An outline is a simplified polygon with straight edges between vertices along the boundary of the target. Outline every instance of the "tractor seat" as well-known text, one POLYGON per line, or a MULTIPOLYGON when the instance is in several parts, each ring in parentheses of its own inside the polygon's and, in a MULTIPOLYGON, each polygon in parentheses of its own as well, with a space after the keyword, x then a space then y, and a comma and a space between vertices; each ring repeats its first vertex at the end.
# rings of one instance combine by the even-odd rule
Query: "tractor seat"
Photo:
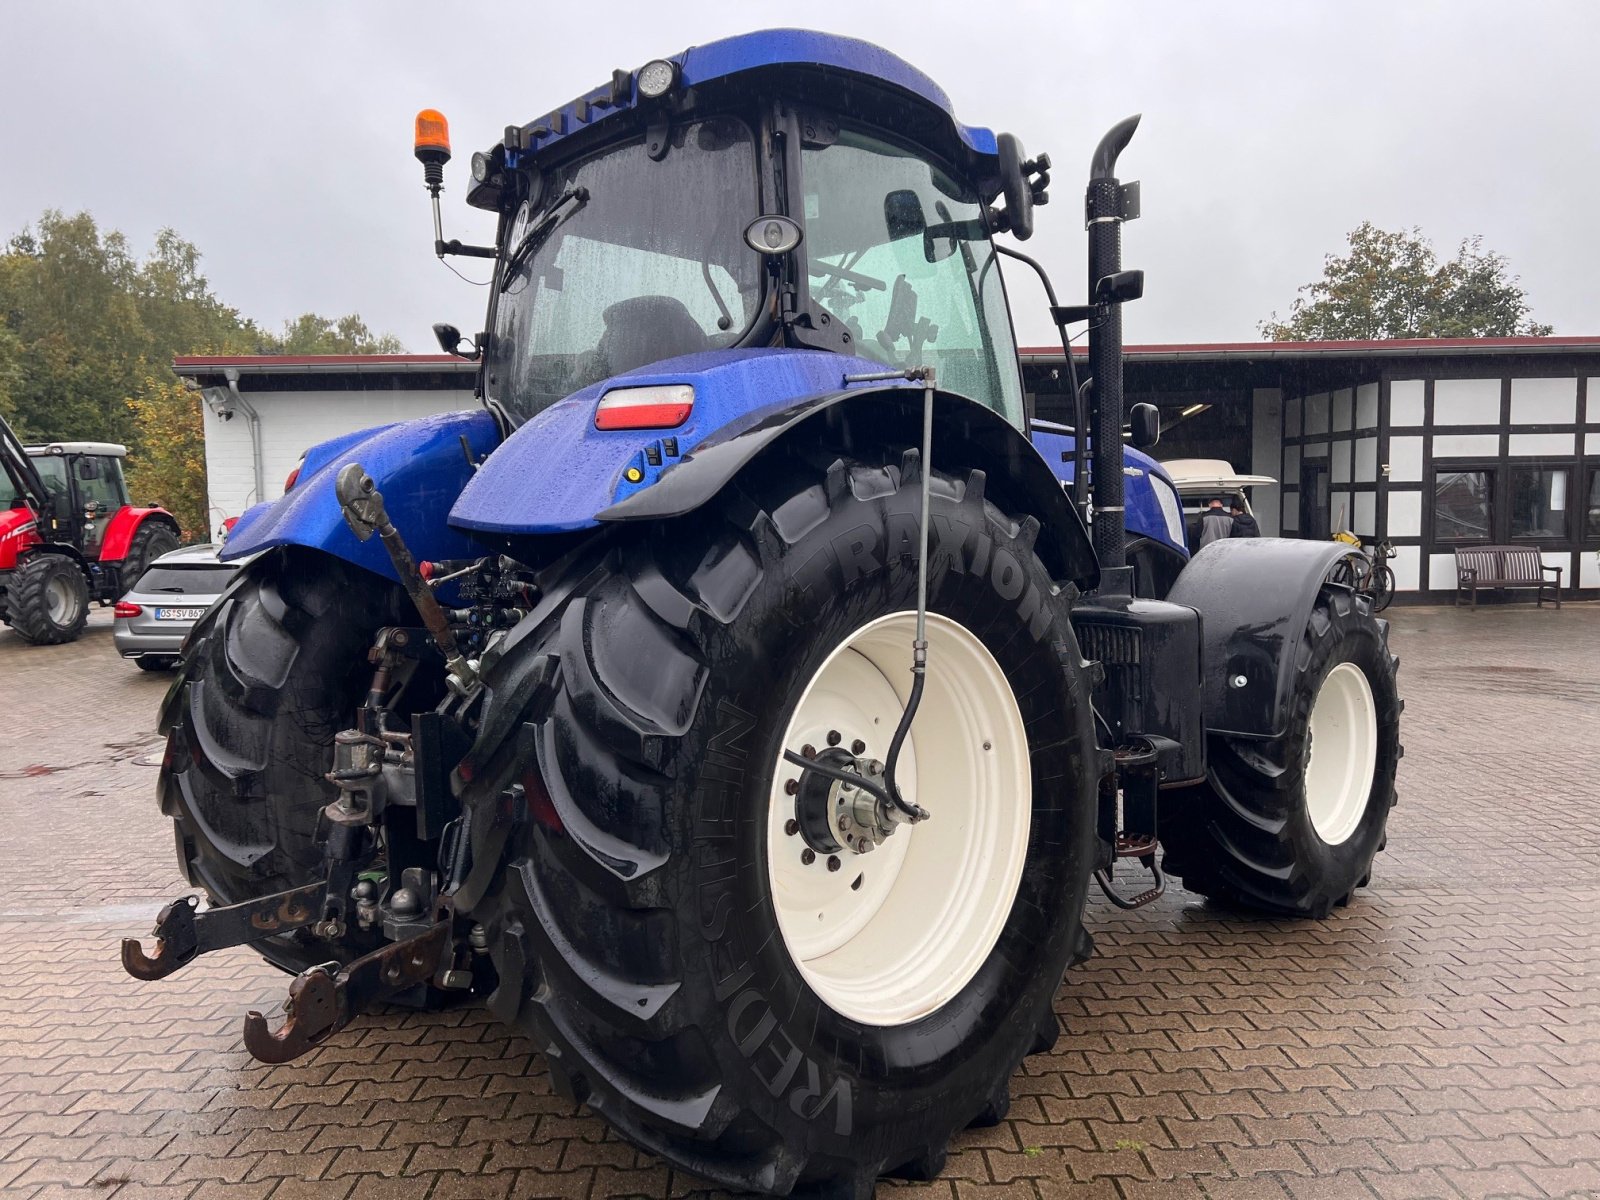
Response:
POLYGON ((709 348, 708 336, 680 300, 664 295, 645 295, 617 302, 604 310, 605 329, 596 348, 609 373, 614 375, 667 358, 703 351, 709 348))

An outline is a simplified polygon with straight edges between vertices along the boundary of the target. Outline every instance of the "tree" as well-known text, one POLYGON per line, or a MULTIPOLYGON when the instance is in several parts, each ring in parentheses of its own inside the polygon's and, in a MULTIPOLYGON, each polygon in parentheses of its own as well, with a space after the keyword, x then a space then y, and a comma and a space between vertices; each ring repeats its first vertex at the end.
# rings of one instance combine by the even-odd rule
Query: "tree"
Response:
POLYGON ((357 314, 350 314, 336 319, 326 318, 314 313, 306 313, 285 325, 285 332, 272 352, 290 355, 337 354, 383 354, 404 352, 404 345, 393 335, 374 335, 357 314))
POLYGON ((1265 337, 1276 341, 1547 335, 1553 327, 1533 322, 1526 296, 1503 255, 1483 250, 1481 236, 1462 240, 1453 259, 1440 263, 1432 245, 1418 229, 1387 231, 1365 221, 1348 235, 1349 254, 1325 256, 1323 278, 1301 287, 1286 321, 1278 321, 1276 313, 1258 326, 1265 337))
POLYGON ((126 402, 134 420, 137 449, 128 460, 129 489, 138 504, 159 504, 175 514, 186 540, 206 540, 213 530, 208 509, 207 483, 200 395, 167 374, 165 378, 149 374, 136 394, 126 402))
POLYGON ((308 312, 287 325, 279 338, 216 297, 200 268, 201 252, 172 229, 161 230, 147 258, 137 260, 121 232, 101 230, 88 212, 68 216, 48 209, 35 224, 12 237, 0 257, 0 412, 25 440, 110 440, 129 445, 128 472, 135 501, 166 504, 191 536, 209 532, 201 413, 197 396, 187 391, 170 369, 176 354, 367 353, 402 351, 398 338, 373 334, 357 314, 331 319, 308 312))

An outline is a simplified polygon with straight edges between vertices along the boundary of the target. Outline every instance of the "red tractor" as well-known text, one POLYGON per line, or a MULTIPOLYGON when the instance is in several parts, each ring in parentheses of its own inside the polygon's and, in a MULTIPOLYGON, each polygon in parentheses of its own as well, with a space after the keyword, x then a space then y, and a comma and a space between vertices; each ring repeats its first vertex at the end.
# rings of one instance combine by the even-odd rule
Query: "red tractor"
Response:
POLYGON ((64 442, 24 447, 4 420, 0 418, 0 459, 5 475, 0 481, 0 619, 31 644, 59 644, 77 639, 86 623, 91 599, 108 606, 137 581, 152 561, 179 545, 179 525, 164 508, 130 506, 121 464, 127 448, 116 443, 64 442))

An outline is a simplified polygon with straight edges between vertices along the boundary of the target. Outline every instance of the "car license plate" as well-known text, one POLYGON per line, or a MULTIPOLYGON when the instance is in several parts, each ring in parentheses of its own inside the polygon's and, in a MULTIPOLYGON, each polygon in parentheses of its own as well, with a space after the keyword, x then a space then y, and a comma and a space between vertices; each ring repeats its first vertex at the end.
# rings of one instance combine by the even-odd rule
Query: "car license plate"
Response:
POLYGON ((157 607, 154 612, 155 620, 186 621, 194 621, 203 616, 205 609, 198 607, 157 607))

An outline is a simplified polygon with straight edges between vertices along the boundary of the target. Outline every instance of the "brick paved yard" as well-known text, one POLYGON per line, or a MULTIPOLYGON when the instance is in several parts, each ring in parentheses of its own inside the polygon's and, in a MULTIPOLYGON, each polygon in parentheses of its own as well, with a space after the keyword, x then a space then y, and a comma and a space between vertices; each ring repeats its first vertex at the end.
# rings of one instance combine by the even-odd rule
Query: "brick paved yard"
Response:
MULTIPOLYGON (((939 1183, 881 1190, 886 1195, 1374 1197, 1600 1195, 1600 604, 1562 610, 1402 611, 1394 616, 1407 710, 1400 804, 1371 889, 1325 924, 1273 923, 1206 906, 1182 891, 1131 915, 1092 901, 1099 957, 1069 975, 1056 1004, 1069 1030, 1053 1056, 1028 1059, 1006 1124, 962 1136, 939 1183)), ((153 803, 154 710, 166 683, 115 658, 103 612, 76 646, 33 650, 0 630, 0 1143, 0 1193, 38 1200, 68 1192, 97 1197, 325 1198, 687 1195, 698 1186, 612 1138, 600 1122, 552 1096, 535 1051, 477 1011, 367 1017, 297 1064, 263 1068, 240 1049, 242 1012, 276 1006, 288 981, 243 950, 219 954, 162 983, 136 985, 116 965, 117 938, 147 931, 156 906, 179 891, 170 831, 153 803)))

